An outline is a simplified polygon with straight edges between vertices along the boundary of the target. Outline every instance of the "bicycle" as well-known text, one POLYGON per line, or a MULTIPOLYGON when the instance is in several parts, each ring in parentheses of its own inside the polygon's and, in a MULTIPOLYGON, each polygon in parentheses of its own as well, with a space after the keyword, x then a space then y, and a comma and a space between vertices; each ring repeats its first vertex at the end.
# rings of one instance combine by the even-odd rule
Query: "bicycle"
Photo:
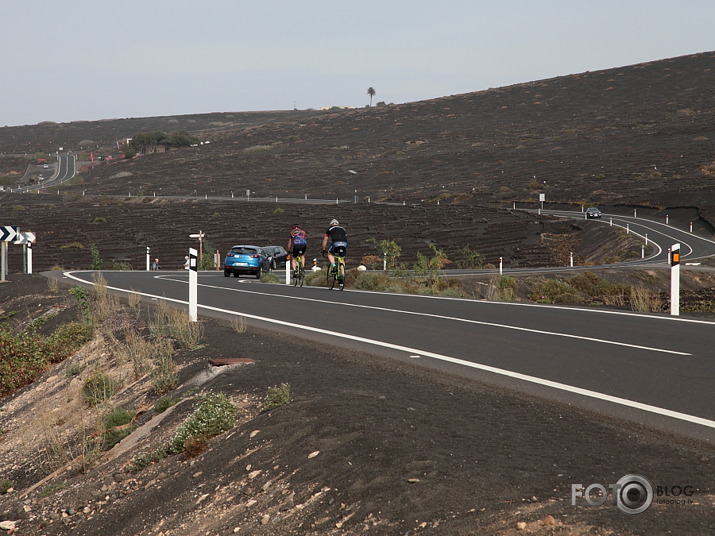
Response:
POLYGON ((294 286, 298 286, 302 287, 304 283, 305 279, 305 273, 303 261, 303 256, 299 254, 296 258, 296 267, 295 274, 293 278, 293 282, 294 286))
MULTIPOLYGON (((326 275, 328 288, 331 290, 335 287, 336 281, 338 284, 338 289, 342 291, 344 289, 345 275, 345 257, 334 254, 334 257, 336 261, 334 266, 328 269, 326 275)), ((323 256, 326 256, 324 251, 323 256)))

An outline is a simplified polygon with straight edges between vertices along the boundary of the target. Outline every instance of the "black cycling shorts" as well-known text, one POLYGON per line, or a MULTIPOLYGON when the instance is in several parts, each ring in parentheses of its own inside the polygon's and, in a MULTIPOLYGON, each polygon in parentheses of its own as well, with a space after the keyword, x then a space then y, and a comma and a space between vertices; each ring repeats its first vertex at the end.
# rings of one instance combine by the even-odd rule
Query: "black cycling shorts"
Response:
POLYGON ((292 251, 291 256, 296 257, 304 255, 307 247, 307 244, 303 244, 301 245, 294 245, 292 251))
POLYGON ((345 242, 333 242, 329 248, 329 252, 335 256, 342 257, 346 257, 347 243, 345 242))

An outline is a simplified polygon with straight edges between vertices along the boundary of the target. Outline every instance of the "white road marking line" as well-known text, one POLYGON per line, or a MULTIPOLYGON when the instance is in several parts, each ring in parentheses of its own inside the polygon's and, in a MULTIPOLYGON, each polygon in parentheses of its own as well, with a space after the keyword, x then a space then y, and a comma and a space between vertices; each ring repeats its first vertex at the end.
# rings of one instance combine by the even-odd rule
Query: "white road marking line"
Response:
MULTIPOLYGON (((389 308, 356 304, 351 304, 298 296, 279 295, 253 290, 249 291, 204 284, 199 285, 208 288, 219 289, 223 291, 246 292, 279 298, 330 304, 331 305, 350 307, 419 316, 467 323, 543 335, 567 338, 636 349, 670 354, 690 357, 690 353, 608 340, 584 336, 570 334, 509 325, 433 314, 429 313, 415 312, 389 308)), ((167 279, 176 282, 187 283, 186 281, 175 279, 167 279)))
MULTIPOLYGON (((687 422, 715 429, 715 421, 610 395, 570 385, 499 368, 472 362, 453 357, 367 338, 340 333, 318 328, 273 319, 199 304, 198 307, 226 314, 240 316, 302 330, 309 331, 377 346, 402 351, 408 354, 418 354, 439 360, 516 379, 599 400, 604 401, 687 422)), ((188 301, 176 299, 108 286, 106 288, 123 292, 129 292, 157 298, 188 305, 188 301)), ((86 284, 94 285, 96 283, 86 281, 67 273, 69 277, 86 284)))

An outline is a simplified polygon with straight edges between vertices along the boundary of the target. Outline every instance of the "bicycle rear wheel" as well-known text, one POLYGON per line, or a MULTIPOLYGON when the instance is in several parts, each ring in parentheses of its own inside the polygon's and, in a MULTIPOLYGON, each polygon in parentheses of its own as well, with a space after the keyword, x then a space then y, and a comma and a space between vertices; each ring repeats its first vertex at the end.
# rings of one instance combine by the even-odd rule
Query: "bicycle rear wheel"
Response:
POLYGON ((339 286, 339 290, 343 291, 344 287, 345 277, 345 267, 344 262, 341 258, 341 260, 338 265, 338 272, 337 277, 339 286))
POLYGON ((304 283, 305 278, 305 274, 304 267, 302 262, 298 262, 298 272, 297 274, 298 286, 302 287, 304 283))
POLYGON ((327 285, 328 289, 332 290, 334 288, 336 281, 336 272, 335 274, 334 268, 328 267, 326 276, 327 280, 327 285))

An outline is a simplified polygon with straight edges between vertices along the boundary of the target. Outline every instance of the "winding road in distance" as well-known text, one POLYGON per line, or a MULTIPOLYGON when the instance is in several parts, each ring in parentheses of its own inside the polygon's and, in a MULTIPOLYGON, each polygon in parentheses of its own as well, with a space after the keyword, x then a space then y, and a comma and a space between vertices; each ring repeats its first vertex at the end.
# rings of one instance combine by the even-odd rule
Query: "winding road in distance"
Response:
MULTIPOLYGON (((323 343, 336 345, 495 384, 673 433, 715 443, 715 349, 715 322, 656 314, 642 314, 619 311, 353 291, 331 291, 321 287, 296 287, 224 277, 222 272, 199 272, 198 277, 199 315, 226 318, 241 315, 252 325, 292 333, 323 343)), ((164 299, 184 307, 188 299, 188 274, 184 272, 157 272, 103 271, 108 287, 116 291, 140 293, 148 299, 164 299)), ((642 263, 666 263, 667 247, 679 241, 684 261, 715 254, 715 243, 652 221, 613 215, 613 222, 628 223, 634 232, 645 234, 657 244, 657 253, 642 263)), ((49 277, 66 277, 74 284, 92 284, 94 271, 45 273, 49 277)))

